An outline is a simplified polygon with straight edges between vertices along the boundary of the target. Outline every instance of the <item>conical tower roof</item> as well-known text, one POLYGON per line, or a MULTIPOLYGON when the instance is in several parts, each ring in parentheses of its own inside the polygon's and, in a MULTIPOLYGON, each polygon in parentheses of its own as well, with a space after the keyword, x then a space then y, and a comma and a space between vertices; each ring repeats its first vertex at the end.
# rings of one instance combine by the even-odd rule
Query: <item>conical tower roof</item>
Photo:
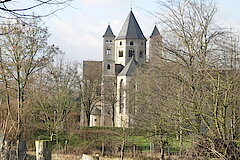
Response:
POLYGON ((115 37, 115 35, 114 35, 110 26, 109 24, 107 28, 107 29, 104 35, 102 36, 105 37, 115 37))
POLYGON ((161 36, 159 31, 156 25, 155 26, 151 35, 150 38, 157 36, 161 36))
POLYGON ((120 32, 117 38, 118 39, 144 39, 146 40, 145 36, 144 36, 142 31, 132 11, 131 10, 120 32))

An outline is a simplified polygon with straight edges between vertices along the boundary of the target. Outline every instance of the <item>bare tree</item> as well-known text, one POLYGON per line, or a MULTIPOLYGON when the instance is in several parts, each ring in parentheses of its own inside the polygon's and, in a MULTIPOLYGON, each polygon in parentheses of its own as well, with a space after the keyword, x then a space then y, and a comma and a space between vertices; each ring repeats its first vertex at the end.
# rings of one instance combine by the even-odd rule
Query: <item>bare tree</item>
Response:
POLYGON ((23 1, 19 2, 11 0, 3 0, 1 1, 0 2, 0 14, 1 14, 0 18, 8 19, 13 18, 25 18, 40 17, 44 17, 53 14, 58 11, 65 8, 70 5, 70 2, 74 0, 31 0, 23 1))
MULTIPOLYGON (((6 26, 5 26, 0 29, 4 32, 12 31, 11 34, 7 34, 1 37, 1 56, 0 54, 1 62, 1 67, 2 71, 1 74, 4 80, 5 87, 8 93, 12 93, 12 99, 16 100, 16 104, 17 122, 15 123, 17 132, 16 138, 18 142, 22 139, 23 130, 22 126, 24 117, 23 118, 25 100, 26 96, 26 90, 29 84, 30 77, 34 74, 33 73, 43 68, 52 60, 52 56, 56 53, 59 52, 57 48, 53 46, 49 46, 47 42, 49 36, 47 28, 40 26, 40 21, 35 18, 31 23, 33 24, 31 26, 27 26, 21 23, 16 23, 14 24, 10 23, 6 26)), ((19 154, 18 147, 17 148, 17 154, 19 154)))
POLYGON ((193 155, 204 157, 234 159, 239 156, 239 147, 235 144, 239 133, 239 128, 234 124, 239 124, 239 111, 236 107, 239 102, 239 89, 238 85, 239 73, 239 55, 238 38, 233 36, 235 34, 228 30, 220 27, 214 22, 214 18, 216 11, 216 7, 213 1, 197 0, 193 1, 187 0, 172 0, 168 1, 158 1, 163 12, 156 14, 164 27, 162 51, 159 55, 160 63, 148 64, 146 69, 139 73, 140 78, 136 80, 138 85, 138 89, 137 106, 140 111, 144 111, 144 115, 136 116, 136 121, 138 125, 148 127, 151 132, 151 122, 156 127, 158 135, 164 137, 165 133, 170 133, 179 134, 180 138, 185 133, 190 133, 196 137, 200 137, 200 141, 193 141, 193 145, 197 143, 196 148, 191 150, 198 151, 193 155), (140 84, 147 84, 142 89, 140 84), (149 82, 145 80, 149 77, 149 82), (148 77, 143 78, 146 74, 148 77))
POLYGON ((37 124, 39 124, 39 128, 43 129, 48 131, 51 139, 55 136, 59 135, 59 133, 63 132, 66 128, 64 127, 66 123, 67 116, 73 109, 76 105, 77 93, 77 88, 76 90, 77 85, 78 71, 79 69, 77 64, 73 64, 67 63, 61 60, 57 64, 53 65, 49 65, 45 72, 38 72, 38 84, 35 88, 35 97, 39 97, 34 100, 36 106, 34 110, 36 114, 37 120, 37 124))

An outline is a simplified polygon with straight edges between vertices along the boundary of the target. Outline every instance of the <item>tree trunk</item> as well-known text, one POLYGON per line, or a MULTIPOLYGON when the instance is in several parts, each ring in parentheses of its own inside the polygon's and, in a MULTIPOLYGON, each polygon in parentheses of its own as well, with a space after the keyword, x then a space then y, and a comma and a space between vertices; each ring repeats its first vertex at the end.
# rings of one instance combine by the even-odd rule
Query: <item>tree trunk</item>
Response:
POLYGON ((102 151, 102 156, 104 156, 105 146, 104 142, 102 142, 102 149, 101 147, 102 151))
POLYGON ((0 160, 9 160, 10 145, 6 140, 4 141, 1 140, 0 143, 0 160))
POLYGON ((160 160, 164 160, 164 141, 160 143, 160 160))
POLYGON ((26 154, 27 150, 26 141, 18 140, 17 141, 17 155, 16 153, 17 157, 17 160, 25 160, 26 158, 26 154))
POLYGON ((115 106, 116 105, 112 104, 112 122, 113 128, 115 125, 115 106))
POLYGON ((87 125, 88 126, 90 126, 90 112, 87 111, 86 113, 87 125))
POLYGON ((125 140, 123 140, 122 142, 121 149, 121 153, 120 151, 121 156, 121 160, 123 160, 124 156, 124 152, 125 144, 125 140))

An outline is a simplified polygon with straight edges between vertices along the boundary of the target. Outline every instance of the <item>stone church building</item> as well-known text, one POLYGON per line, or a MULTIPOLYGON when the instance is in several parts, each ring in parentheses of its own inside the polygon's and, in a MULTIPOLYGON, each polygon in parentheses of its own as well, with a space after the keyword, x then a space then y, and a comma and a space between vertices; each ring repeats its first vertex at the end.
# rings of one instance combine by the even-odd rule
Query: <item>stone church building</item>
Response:
MULTIPOLYGON (((99 71, 101 75, 101 99, 97 105, 93 109, 91 113, 90 120, 90 126, 114 126, 118 127, 125 126, 127 127, 131 125, 130 110, 130 105, 133 105, 132 100, 130 100, 130 95, 127 94, 126 89, 136 84, 132 83, 132 78, 135 72, 138 67, 147 62, 146 50, 147 40, 142 31, 131 9, 122 27, 120 32, 116 38, 109 24, 103 38, 103 56, 102 67, 99 71)), ((149 53, 150 63, 153 58, 155 54, 159 54, 158 49, 154 49, 156 45, 160 45, 162 38, 156 26, 155 26, 151 35, 149 39, 149 53)), ((93 61, 90 63, 99 63, 99 61, 93 61)), ((85 69, 83 66, 83 70, 85 69)))

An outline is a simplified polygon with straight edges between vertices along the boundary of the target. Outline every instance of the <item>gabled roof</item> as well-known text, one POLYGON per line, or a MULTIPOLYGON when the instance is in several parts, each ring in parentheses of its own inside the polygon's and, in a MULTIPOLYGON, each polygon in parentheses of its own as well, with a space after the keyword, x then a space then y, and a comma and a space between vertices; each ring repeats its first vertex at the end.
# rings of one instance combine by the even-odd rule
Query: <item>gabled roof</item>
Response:
POLYGON ((122 64, 115 64, 115 74, 117 75, 121 72, 124 67, 122 64))
POLYGON ((91 115, 101 115, 101 110, 95 107, 94 107, 92 111, 91 110, 91 115))
POLYGON ((161 36, 159 31, 156 25, 155 26, 151 35, 150 38, 157 36, 161 36))
POLYGON ((135 59, 136 58, 132 58, 128 63, 118 75, 119 76, 130 76, 134 73, 138 66, 139 65, 135 59))
POLYGON ((105 37, 115 37, 115 35, 114 35, 110 26, 109 24, 107 28, 107 29, 104 35, 102 36, 105 37))
POLYGON ((132 11, 131 10, 120 32, 117 38, 118 39, 146 39, 142 32, 140 27, 132 11))

